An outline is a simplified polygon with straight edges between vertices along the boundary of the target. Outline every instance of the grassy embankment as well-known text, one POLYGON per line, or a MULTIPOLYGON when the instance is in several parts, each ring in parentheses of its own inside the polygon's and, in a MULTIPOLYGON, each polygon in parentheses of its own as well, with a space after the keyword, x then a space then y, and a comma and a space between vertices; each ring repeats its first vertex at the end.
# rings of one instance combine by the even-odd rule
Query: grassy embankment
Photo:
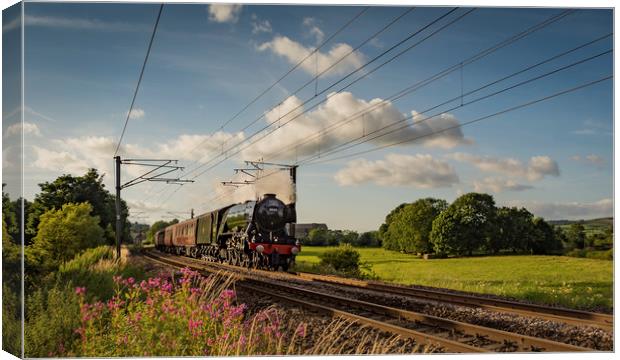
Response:
MULTIPOLYGON (((543 304, 557 304, 574 308, 595 309, 612 307, 613 275, 613 261, 576 258, 561 256, 492 256, 425 260, 409 255, 377 248, 358 248, 362 262, 366 262, 374 273, 380 280, 408 285, 412 284, 452 289, 472 292, 493 294, 527 300, 543 304)), ((330 247, 311 247, 305 246, 297 259, 301 271, 309 268, 311 264, 320 262, 318 255, 330 247)))

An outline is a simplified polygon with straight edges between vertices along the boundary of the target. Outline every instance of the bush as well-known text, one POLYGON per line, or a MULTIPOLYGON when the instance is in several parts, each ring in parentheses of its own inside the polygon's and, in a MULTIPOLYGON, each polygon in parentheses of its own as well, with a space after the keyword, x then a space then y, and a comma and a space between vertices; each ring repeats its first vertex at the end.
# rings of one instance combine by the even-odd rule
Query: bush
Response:
POLYGON ((90 247, 95 247, 103 243, 103 230, 99 225, 99 218, 91 215, 92 207, 89 203, 71 204, 64 204, 60 210, 49 210, 42 215, 39 223, 37 235, 34 237, 33 244, 27 248, 26 254, 30 262, 35 265, 36 270, 45 273, 56 270, 62 264, 70 260, 81 251, 90 247))
POLYGON ((78 338, 74 331, 80 325, 78 299, 71 284, 56 283, 51 289, 38 289, 28 297, 25 329, 25 357, 52 357, 65 355, 73 349, 78 338))
POLYGON ((338 271, 355 276, 360 274, 360 255, 351 245, 342 245, 337 248, 328 250, 319 255, 320 260, 320 265, 324 266, 328 266, 338 271))

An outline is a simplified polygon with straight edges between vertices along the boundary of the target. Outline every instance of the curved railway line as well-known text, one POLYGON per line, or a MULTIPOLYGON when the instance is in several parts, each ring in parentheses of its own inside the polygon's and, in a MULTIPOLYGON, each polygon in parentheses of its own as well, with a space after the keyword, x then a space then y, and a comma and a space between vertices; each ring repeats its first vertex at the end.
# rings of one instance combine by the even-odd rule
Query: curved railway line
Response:
POLYGON ((599 316, 585 316, 583 312, 578 312, 580 317, 569 317, 567 312, 558 313, 536 312, 536 306, 518 303, 523 307, 509 308, 499 300, 486 298, 479 303, 475 303, 476 297, 434 291, 418 293, 408 291, 417 289, 370 282, 304 273, 300 274, 278 273, 256 270, 249 271, 244 268, 218 263, 204 262, 195 259, 173 256, 153 251, 145 251, 144 255, 151 260, 175 267, 188 267, 203 273, 226 272, 234 275, 237 287, 280 301, 345 318, 366 326, 412 339, 418 343, 448 352, 520 352, 543 351, 561 352, 596 351, 592 349, 573 345, 443 318, 366 301, 359 300, 306 288, 291 281, 292 279, 336 284, 443 302, 450 302, 461 305, 483 307, 497 312, 505 309, 510 312, 528 316, 551 317, 556 321, 565 320, 584 325, 592 326, 594 320, 600 326, 605 325, 599 316))

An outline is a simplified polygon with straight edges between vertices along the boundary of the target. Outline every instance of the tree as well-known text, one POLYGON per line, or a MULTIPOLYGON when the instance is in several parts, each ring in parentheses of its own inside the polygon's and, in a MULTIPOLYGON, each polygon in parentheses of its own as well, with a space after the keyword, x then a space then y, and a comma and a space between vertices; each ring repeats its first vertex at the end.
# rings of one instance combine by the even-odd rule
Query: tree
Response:
POLYGON ((406 205, 400 208, 391 216, 391 220, 383 237, 397 250, 409 253, 429 253, 433 250, 429 240, 432 227, 432 221, 448 206, 446 201, 432 198, 425 198, 406 205))
MULTIPOLYGON (((93 215, 99 217, 100 225, 105 231, 105 237, 109 244, 115 244, 116 213, 115 208, 115 196, 105 189, 103 182, 103 175, 99 175, 96 169, 89 169, 85 175, 81 176, 62 175, 52 182, 47 182, 40 184, 41 192, 36 196, 27 219, 26 231, 31 237, 36 235, 41 215, 52 209, 61 209, 64 204, 88 202, 92 207, 93 215)), ((123 224, 123 239, 129 239, 130 225, 127 220, 128 210, 125 201, 121 200, 121 220, 123 224)))
POLYGON ((381 246, 381 240, 380 240, 378 231, 368 231, 370 232, 365 232, 359 235, 358 239, 354 245, 359 246, 365 246, 372 247, 381 246))
POLYGON ((63 263, 71 259, 81 251, 87 248, 101 245, 104 241, 103 237, 104 231, 99 225, 99 216, 91 216, 92 207, 88 202, 76 204, 71 203, 63 205, 58 211, 53 209, 46 212, 41 216, 36 235, 33 240, 33 245, 26 247, 26 255, 29 263, 34 265, 40 272, 47 272, 55 270, 63 263))
POLYGON ((387 239, 385 235, 386 235, 388 229, 393 217, 404 207, 408 204, 402 203, 391 211, 386 217, 384 223, 380 227, 378 231, 379 232, 379 236, 382 242, 383 247, 389 250, 398 250, 398 244, 394 244, 387 239))
POLYGON ((431 242, 435 251, 444 254, 455 254, 459 255, 466 254, 472 255, 473 251, 479 249, 482 245, 487 244, 490 237, 495 235, 496 212, 495 203, 492 196, 487 194, 473 193, 468 193, 458 198, 432 222, 431 242))
POLYGON ((579 223, 574 223, 570 225, 570 226, 566 235, 568 241, 569 247, 579 249, 583 249, 585 245, 585 230, 583 225, 579 223))
POLYGON ((328 230, 319 228, 314 228, 309 231, 307 239, 308 240, 304 243, 307 245, 322 246, 326 244, 328 235, 328 230))
POLYGON ((529 245, 535 240, 538 234, 533 223, 534 215, 524 208, 508 207, 497 208, 496 227, 495 236, 490 237, 486 246, 488 250, 496 254, 503 249, 509 249, 515 252, 529 249, 529 245))
POLYGON ((542 218, 538 217, 533 219, 532 223, 536 231, 536 236, 530 238, 528 245, 528 249, 534 254, 546 254, 558 252, 562 250, 563 246, 560 238, 556 237, 553 227, 542 218))

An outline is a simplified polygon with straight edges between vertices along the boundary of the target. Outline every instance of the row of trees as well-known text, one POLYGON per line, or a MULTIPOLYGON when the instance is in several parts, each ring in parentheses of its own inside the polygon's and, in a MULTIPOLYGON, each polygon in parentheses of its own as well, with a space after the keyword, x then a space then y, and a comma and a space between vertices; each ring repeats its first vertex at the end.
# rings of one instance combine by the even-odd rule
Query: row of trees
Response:
POLYGON ((360 234, 354 231, 344 230, 313 229, 308 233, 308 237, 303 241, 305 245, 316 246, 331 246, 347 244, 363 247, 374 247, 382 245, 377 231, 365 232, 360 234))
POLYGON ((409 204, 402 204, 390 212, 378 231, 384 248, 409 253, 433 253, 449 255, 471 255, 475 253, 497 254, 501 251, 524 252, 536 254, 544 254, 560 252, 563 248, 563 240, 568 241, 566 236, 541 218, 536 217, 525 208, 507 207, 497 208, 491 194, 469 193, 458 197, 450 206, 445 200, 430 198, 421 199, 409 204))

